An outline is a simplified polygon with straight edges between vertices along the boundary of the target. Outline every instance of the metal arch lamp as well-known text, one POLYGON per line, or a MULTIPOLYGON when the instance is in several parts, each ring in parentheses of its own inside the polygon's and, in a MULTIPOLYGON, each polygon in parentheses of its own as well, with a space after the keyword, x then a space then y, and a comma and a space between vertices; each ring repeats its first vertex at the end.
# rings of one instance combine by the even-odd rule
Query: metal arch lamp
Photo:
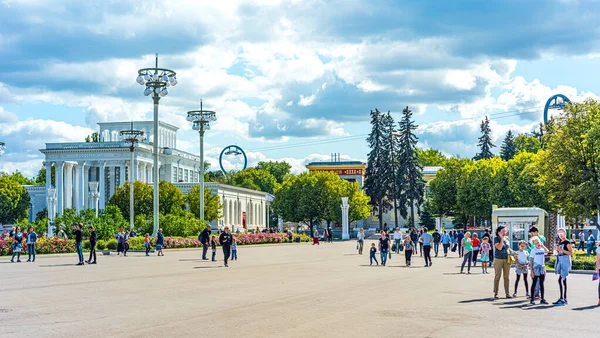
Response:
POLYGON ((0 142, 0 156, 1 156, 5 153, 6 147, 5 143, 4 142, 0 142))
POLYGON ((199 132, 200 144, 200 175, 199 179, 200 183, 200 196, 199 202, 200 206, 199 215, 199 220, 204 220, 204 159, 203 140, 205 131, 210 129, 210 122, 216 121, 216 113, 217 112, 203 109, 203 105, 201 100, 200 105, 200 110, 187 111, 187 121, 192 122, 192 129, 199 132))
POLYGON ((242 148, 236 145, 229 145, 222 150, 219 157, 219 163, 221 171, 226 175, 227 173, 223 165, 223 156, 226 155, 230 155, 237 156, 242 155, 244 159, 244 163, 242 169, 240 170, 243 170, 247 168, 247 158, 246 154, 242 148))
POLYGON ((172 70, 158 67, 158 54, 156 54, 155 68, 145 68, 138 70, 138 75, 136 82, 145 87, 144 94, 146 96, 152 95, 154 106, 154 121, 153 160, 153 218, 154 224, 152 237, 156 237, 159 226, 159 168, 158 164, 159 154, 158 109, 159 102, 160 98, 168 95, 167 87, 177 85, 176 72, 172 70))
POLYGON ((571 102, 565 95, 561 94, 555 94, 547 100, 544 110, 544 124, 548 124, 548 110, 551 109, 555 109, 564 110, 564 109, 566 105, 567 104, 571 102))
POLYGON ((134 179, 134 153, 137 143, 143 139, 144 132, 139 130, 133 130, 133 122, 131 122, 131 128, 128 130, 124 130, 120 132, 121 139, 128 144, 130 151, 131 155, 130 162, 129 183, 130 197, 130 232, 134 227, 134 179))

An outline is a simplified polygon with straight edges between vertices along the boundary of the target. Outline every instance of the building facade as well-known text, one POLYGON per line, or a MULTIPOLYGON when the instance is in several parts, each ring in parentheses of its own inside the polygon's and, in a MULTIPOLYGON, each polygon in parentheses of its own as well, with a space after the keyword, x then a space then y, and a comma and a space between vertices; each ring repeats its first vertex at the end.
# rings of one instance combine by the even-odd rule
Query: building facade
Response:
MULTIPOLYGON (((99 123, 99 142, 47 143, 45 148, 40 150, 45 155, 46 187, 26 186, 31 198, 30 220, 35 218, 36 213, 46 208, 54 209, 55 215, 61 215, 65 209, 72 208, 79 212, 86 209, 104 209, 118 187, 128 180, 136 180, 150 184, 154 183, 153 170, 153 122, 149 121, 133 122, 133 129, 144 131, 143 137, 134 150, 134 159, 132 164, 130 146, 119 138, 120 131, 132 129, 132 122, 115 122, 99 123), (52 168, 56 169, 54 180, 52 176, 52 168), (54 207, 48 208, 50 199, 54 207)), ((213 225, 245 226, 266 227, 267 206, 271 198, 267 193, 215 183, 205 183, 207 187, 220 196, 223 204, 223 219, 213 221, 213 225)), ((177 127, 160 121, 159 126, 159 180, 172 182, 185 193, 200 180, 200 157, 177 149, 177 127)))

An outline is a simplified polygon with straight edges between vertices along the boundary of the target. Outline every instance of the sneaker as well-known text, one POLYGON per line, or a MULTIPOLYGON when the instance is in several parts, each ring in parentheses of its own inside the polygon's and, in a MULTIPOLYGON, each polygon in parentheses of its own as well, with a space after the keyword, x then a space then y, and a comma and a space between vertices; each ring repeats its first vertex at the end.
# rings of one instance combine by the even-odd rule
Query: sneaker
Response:
POLYGON ((423 266, 426 267, 426 268, 430 266, 426 264, 426 265, 423 266))
POLYGON ((517 292, 513 293, 512 297, 515 298, 517 298, 517 293, 515 293, 517 292))
POLYGON ((498 295, 496 294, 494 294, 494 299, 499 299, 498 295))
POLYGON ((512 299, 513 297, 508 294, 506 295, 506 299, 512 299))
POLYGON ((226 263, 223 265, 226 267, 228 267, 228 264, 226 263))
POLYGON ((432 262, 431 263, 430 261, 429 266, 432 266, 432 262))
POLYGON ((564 305, 568 305, 568 303, 567 299, 563 299, 563 301, 564 305))
POLYGON ((22 262, 20 261, 22 260, 17 260, 18 263, 22 262))
POLYGON ((29 259, 25 262, 31 262, 31 260, 29 259))
POLYGON ((484 274, 487 272, 483 271, 480 273, 484 274))
POLYGON ((562 298, 560 299, 559 299, 555 302, 552 303, 553 305, 558 306, 563 306, 564 304, 564 302, 562 298))
POLYGON ((531 305, 535 305, 535 303, 532 299, 529 304, 531 305))
POLYGON ((88 264, 97 264, 97 262, 95 261, 92 262, 88 264))
POLYGON ((467 274, 471 274, 469 270, 467 273, 467 274))
POLYGON ((547 306, 548 302, 544 299, 543 298, 540 302, 540 304, 546 304, 547 306))
POLYGON ((14 260, 11 259, 11 263, 14 263, 14 260))

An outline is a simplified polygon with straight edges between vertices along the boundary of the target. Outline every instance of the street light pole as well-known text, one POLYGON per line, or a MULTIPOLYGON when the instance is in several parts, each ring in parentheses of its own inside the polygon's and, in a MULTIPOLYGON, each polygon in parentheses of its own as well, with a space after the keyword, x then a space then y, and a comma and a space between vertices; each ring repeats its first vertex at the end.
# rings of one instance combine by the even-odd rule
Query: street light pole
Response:
POLYGON ((154 224, 152 237, 156 237, 159 226, 159 132, 158 107, 160 98, 166 96, 168 93, 167 87, 177 85, 176 73, 172 70, 158 67, 158 54, 156 54, 155 64, 155 68, 145 68, 138 70, 138 75, 136 82, 141 85, 145 85, 144 96, 152 95, 154 107, 153 132, 154 136, 153 143, 153 186, 154 190, 153 197, 153 214, 154 224))
POLYGON ((144 132, 139 130, 133 130, 133 122, 131 122, 131 128, 128 130, 124 130, 120 132, 123 141, 128 143, 131 155, 130 160, 129 180, 130 200, 130 232, 134 227, 134 179, 133 175, 134 171, 134 155, 135 147, 137 144, 143 137, 144 132))
POLYGON ((5 143, 4 142, 0 142, 0 156, 1 156, 5 153, 6 147, 5 143))
POLYGON ((204 221, 204 157, 203 140, 205 131, 210 129, 210 122, 216 121, 216 112, 203 109, 202 101, 201 100, 200 110, 187 111, 187 121, 192 122, 192 129, 199 131, 200 147, 200 175, 199 179, 200 185, 200 198, 199 202, 200 206, 199 211, 199 219, 204 221))

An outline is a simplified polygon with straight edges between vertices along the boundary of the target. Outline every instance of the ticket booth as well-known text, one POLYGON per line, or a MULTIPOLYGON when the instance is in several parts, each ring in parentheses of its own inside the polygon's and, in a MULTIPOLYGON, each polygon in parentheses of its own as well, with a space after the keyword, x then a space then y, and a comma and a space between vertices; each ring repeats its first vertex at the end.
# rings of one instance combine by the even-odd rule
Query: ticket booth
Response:
POLYGON ((510 247, 514 250, 518 250, 518 243, 521 239, 529 243, 529 230, 532 226, 536 226, 539 230, 539 234, 546 237, 549 232, 549 225, 548 214, 545 210, 538 208, 495 208, 494 206, 492 214, 492 230, 494 235, 498 226, 505 226, 508 230, 508 236, 510 243, 510 247))

